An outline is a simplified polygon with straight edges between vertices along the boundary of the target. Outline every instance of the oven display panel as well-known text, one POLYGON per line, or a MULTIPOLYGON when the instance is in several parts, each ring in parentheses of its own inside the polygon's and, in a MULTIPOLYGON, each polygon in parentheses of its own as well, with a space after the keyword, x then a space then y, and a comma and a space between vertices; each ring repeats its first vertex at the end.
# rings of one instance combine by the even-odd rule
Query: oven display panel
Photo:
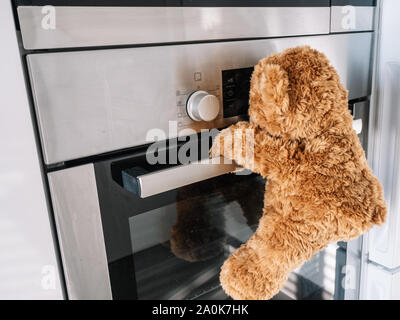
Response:
POLYGON ((227 70, 222 71, 223 97, 223 110, 224 118, 228 118, 241 115, 247 115, 249 106, 249 98, 250 84, 251 78, 253 71, 253 66, 248 68, 243 68, 239 69, 227 70))

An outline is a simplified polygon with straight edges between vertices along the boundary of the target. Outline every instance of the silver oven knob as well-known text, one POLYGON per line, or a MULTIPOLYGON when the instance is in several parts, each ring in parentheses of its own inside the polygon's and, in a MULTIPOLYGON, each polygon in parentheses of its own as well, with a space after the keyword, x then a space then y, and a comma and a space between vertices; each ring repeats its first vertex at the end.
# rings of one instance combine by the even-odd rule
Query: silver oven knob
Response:
POLYGON ((208 93, 204 91, 196 91, 191 94, 187 102, 186 109, 187 107, 187 112, 190 118, 195 121, 210 121, 214 120, 218 116, 220 108, 219 101, 217 97, 208 93))

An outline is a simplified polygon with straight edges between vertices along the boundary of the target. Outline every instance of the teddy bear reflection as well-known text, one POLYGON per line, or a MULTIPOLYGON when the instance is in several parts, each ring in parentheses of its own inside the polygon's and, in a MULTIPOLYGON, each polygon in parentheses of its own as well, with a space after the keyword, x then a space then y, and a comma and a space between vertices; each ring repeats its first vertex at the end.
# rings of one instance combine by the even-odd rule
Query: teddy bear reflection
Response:
POLYGON ((184 260, 191 262, 203 261, 211 259, 222 254, 226 248, 229 231, 226 226, 224 213, 227 209, 226 215, 233 214, 229 212, 229 203, 236 202, 247 225, 254 231, 261 216, 263 204, 263 200, 265 188, 265 180, 252 176, 237 176, 233 174, 229 174, 217 178, 211 179, 180 188, 177 195, 177 214, 176 223, 171 229, 170 244, 172 252, 178 257, 184 260))

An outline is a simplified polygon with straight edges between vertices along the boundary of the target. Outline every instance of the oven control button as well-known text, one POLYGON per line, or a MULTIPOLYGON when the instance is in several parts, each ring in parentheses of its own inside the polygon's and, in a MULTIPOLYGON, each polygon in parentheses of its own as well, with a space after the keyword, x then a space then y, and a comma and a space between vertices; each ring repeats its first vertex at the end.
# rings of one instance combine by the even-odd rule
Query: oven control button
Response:
POLYGON ((208 93, 204 91, 196 91, 190 95, 187 101, 186 109, 189 116, 192 120, 197 121, 211 121, 215 119, 218 115, 220 110, 220 106, 219 101, 217 97, 208 93))

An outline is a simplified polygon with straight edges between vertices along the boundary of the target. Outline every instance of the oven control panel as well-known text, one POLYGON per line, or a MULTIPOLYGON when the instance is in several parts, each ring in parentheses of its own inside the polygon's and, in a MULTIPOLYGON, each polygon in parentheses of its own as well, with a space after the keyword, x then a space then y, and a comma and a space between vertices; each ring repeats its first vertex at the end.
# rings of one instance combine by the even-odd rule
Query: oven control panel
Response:
POLYGON ((337 68, 352 99, 369 96, 368 85, 370 70, 372 35, 368 33, 325 36, 270 39, 177 45, 154 46, 60 52, 46 52, 27 55, 27 61, 45 164, 54 164, 148 144, 154 141, 190 135, 203 129, 223 128, 246 118, 248 114, 250 81, 254 65, 261 59, 269 55, 297 45, 309 45, 327 54, 332 60, 332 64, 337 68))
POLYGON ((206 128, 213 127, 213 123, 222 119, 222 100, 220 92, 220 86, 218 85, 213 86, 209 85, 198 85, 195 90, 191 89, 180 89, 176 91, 177 120, 179 128, 190 128, 194 127, 199 128, 206 128))
POLYGON ((203 72, 194 72, 195 89, 181 89, 176 91, 177 118, 179 127, 184 128, 191 128, 194 126, 197 128, 207 128, 211 126, 215 127, 218 126, 215 121, 221 121, 226 122, 227 118, 235 118, 239 116, 245 116, 248 114, 249 102, 249 94, 251 78, 254 67, 248 67, 244 68, 218 70, 218 79, 214 74, 213 84, 202 81, 207 75, 203 72), (221 84, 222 85, 215 85, 215 81, 221 84))

